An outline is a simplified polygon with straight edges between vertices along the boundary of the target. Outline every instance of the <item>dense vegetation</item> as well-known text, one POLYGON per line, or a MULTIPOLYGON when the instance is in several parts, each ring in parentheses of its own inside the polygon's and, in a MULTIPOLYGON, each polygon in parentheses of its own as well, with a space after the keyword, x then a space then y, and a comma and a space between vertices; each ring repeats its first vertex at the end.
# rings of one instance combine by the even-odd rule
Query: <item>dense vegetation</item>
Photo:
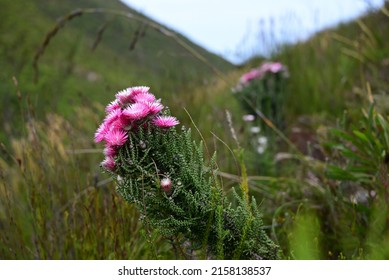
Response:
POLYGON ((282 47, 270 57, 287 65, 289 73, 283 103, 286 124, 281 130, 271 125, 267 135, 268 149, 259 155, 253 145, 253 135, 241 116, 245 113, 231 92, 241 75, 262 62, 263 58, 256 58, 238 68, 191 43, 179 35, 167 36, 165 28, 158 30, 143 22, 110 13, 85 13, 74 9, 101 7, 129 12, 143 18, 116 1, 87 0, 79 1, 42 1, 0 0, 0 62, 2 69, 0 76, 0 156, 0 258, 7 259, 128 259, 175 258, 170 243, 148 227, 143 227, 137 210, 118 195, 114 184, 99 168, 103 150, 93 142, 93 133, 103 117, 105 104, 114 98, 113 93, 128 86, 149 85, 186 127, 192 127, 193 138, 204 139, 208 155, 217 152, 220 179, 228 195, 232 186, 246 178, 262 212, 266 232, 281 249, 283 258, 348 259, 389 258, 388 171, 389 134, 387 94, 389 90, 389 8, 373 12, 354 22, 321 32, 306 42, 282 47), (72 13, 78 16, 64 21, 65 25, 52 36, 37 64, 38 70, 33 67, 34 58, 59 17, 72 13))

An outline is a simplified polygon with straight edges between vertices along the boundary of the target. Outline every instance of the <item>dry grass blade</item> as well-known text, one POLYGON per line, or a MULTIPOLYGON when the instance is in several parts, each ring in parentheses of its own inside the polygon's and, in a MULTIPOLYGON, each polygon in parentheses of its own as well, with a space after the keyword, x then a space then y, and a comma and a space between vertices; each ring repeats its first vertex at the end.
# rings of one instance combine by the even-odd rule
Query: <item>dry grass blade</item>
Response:
MULTIPOLYGON (((149 20, 140 16, 135 15, 131 13, 117 10, 98 8, 87 8, 85 9, 77 9, 71 12, 67 15, 59 19, 56 25, 47 33, 43 42, 39 47, 35 54, 33 61, 33 67, 35 74, 35 81, 37 82, 39 78, 39 71, 38 67, 40 58, 42 57, 46 49, 51 41, 62 27, 68 22, 79 16, 86 14, 102 14, 102 13, 125 17, 126 18, 140 22, 145 25, 149 26, 155 30, 172 39, 187 51, 194 57, 206 65, 218 76, 226 83, 229 84, 229 83, 222 73, 203 56, 182 39, 174 32, 167 29, 161 25, 155 22, 149 20)), ((139 35, 144 36, 146 28, 142 31, 139 30, 139 35)), ((137 40, 141 36, 135 36, 137 40)), ((130 50, 131 48, 132 44, 130 46, 130 50)))
POLYGON ((59 19, 56 25, 47 33, 43 42, 40 46, 35 54, 33 61, 33 67, 35 74, 35 81, 37 81, 39 77, 38 64, 39 60, 43 55, 46 49, 50 42, 58 32, 60 29, 64 27, 67 22, 83 14, 83 10, 81 9, 76 9, 67 15, 59 19))
POLYGON ((100 26, 100 27, 97 32, 95 41, 94 42, 91 48, 92 51, 94 51, 97 47, 101 41, 102 39, 103 33, 105 32, 107 25, 108 27, 108 22, 107 22, 100 26))

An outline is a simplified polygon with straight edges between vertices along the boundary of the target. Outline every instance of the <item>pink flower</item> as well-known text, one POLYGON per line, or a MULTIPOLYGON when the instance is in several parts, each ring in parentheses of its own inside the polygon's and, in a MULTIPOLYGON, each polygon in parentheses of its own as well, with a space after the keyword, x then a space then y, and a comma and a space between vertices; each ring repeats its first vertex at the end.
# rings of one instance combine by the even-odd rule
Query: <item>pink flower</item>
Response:
POLYGON ((94 137, 94 141, 97 143, 103 141, 107 132, 108 132, 108 128, 105 123, 106 122, 103 122, 96 131, 94 137))
POLYGON ((275 63, 273 63, 270 68, 270 71, 274 73, 276 73, 281 71, 285 68, 284 67, 281 63, 277 62, 275 63))
POLYGON ((106 113, 108 114, 117 109, 120 109, 121 108, 118 100, 117 99, 113 101, 108 104, 105 109, 106 113))
POLYGON ((146 93, 140 93, 136 95, 135 95, 133 99, 135 103, 141 103, 154 102, 156 98, 155 97, 153 94, 145 92, 146 93))
POLYGON ((117 155, 117 151, 116 147, 108 145, 104 148, 104 155, 108 157, 113 157, 117 155))
POLYGON ((118 129, 121 130, 126 130, 127 127, 131 124, 131 120, 129 120, 122 112, 119 117, 110 124, 109 129, 110 130, 118 129))
POLYGON ((284 66, 279 62, 265 62, 267 63, 263 63, 260 68, 263 72, 268 72, 277 73, 283 70, 284 68, 284 66))
POLYGON ((113 171, 115 167, 115 162, 113 158, 108 156, 104 160, 101 164, 103 167, 109 170, 113 171))
POLYGON ((257 79, 262 77, 264 72, 257 68, 256 68, 254 69, 253 69, 247 73, 246 73, 240 78, 240 82, 244 84, 245 84, 250 81, 254 79, 257 79))
POLYGON ((157 117, 153 119, 153 124, 157 126, 162 128, 166 128, 174 126, 178 124, 179 124, 179 122, 175 117, 171 116, 157 116, 157 117))
POLYGON ((112 123, 113 123, 120 118, 122 114, 122 110, 120 109, 116 109, 114 110, 108 114, 104 120, 105 125, 106 125, 109 129, 112 123))
POLYGON ((146 103, 145 103, 148 107, 150 113, 154 115, 160 112, 164 107, 161 103, 157 102, 148 102, 146 103))
POLYGON ((137 120, 141 119, 145 117, 149 114, 150 111, 148 106, 146 104, 142 103, 133 103, 135 104, 131 104, 130 106, 123 110, 123 115, 129 119, 132 120, 137 120))
POLYGON ((132 103, 133 93, 131 90, 131 88, 128 88, 124 90, 118 92, 115 96, 118 101, 119 102, 123 105, 129 104, 132 103))
POLYGON ((118 92, 115 96, 120 103, 124 105, 134 103, 134 97, 139 94, 145 93, 149 93, 148 92, 150 88, 149 87, 141 86, 137 86, 139 87, 134 87, 128 88, 124 90, 118 92))
POLYGON ((148 92, 150 88, 151 87, 141 86, 136 86, 138 87, 134 87, 130 88, 134 95, 136 95, 142 93, 148 93, 148 92))
POLYGON ((128 138, 128 136, 126 132, 120 129, 113 129, 109 131, 108 132, 105 136, 105 140, 109 146, 120 146, 124 145, 128 138))

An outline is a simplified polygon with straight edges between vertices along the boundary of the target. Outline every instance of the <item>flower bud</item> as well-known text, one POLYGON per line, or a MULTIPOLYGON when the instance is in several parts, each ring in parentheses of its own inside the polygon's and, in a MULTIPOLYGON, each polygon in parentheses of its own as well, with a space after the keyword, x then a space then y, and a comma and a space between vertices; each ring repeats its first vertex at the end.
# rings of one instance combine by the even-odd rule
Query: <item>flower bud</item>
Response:
POLYGON ((164 192, 167 193, 171 190, 172 184, 172 183, 171 179, 166 177, 167 178, 163 178, 160 182, 161 187, 164 192))

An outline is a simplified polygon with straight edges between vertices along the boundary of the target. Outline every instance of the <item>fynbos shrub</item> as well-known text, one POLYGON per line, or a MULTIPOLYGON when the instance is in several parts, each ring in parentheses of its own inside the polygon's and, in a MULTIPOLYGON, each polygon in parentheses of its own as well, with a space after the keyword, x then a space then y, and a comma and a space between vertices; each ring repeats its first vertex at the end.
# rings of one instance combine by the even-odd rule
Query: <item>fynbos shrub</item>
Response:
POLYGON ((261 216, 253 197, 249 203, 247 186, 234 193, 234 207, 224 194, 218 180, 215 156, 207 163, 204 159, 202 143, 196 144, 191 137, 191 130, 183 127, 179 132, 175 127, 179 122, 149 91, 149 87, 132 87, 116 93, 116 99, 106 107, 107 116, 95 133, 95 142, 105 142, 104 153, 106 157, 102 164, 105 171, 110 173, 117 183, 117 190, 124 199, 130 203, 135 203, 141 214, 142 221, 148 226, 156 230, 163 236, 174 243, 175 248, 180 247, 181 258, 254 259, 276 259, 278 255, 278 248, 268 237, 264 231, 261 216))
MULTIPOLYGON (((285 83, 288 73, 286 66, 278 62, 265 62, 258 67, 253 69, 241 76, 239 81, 233 91, 242 106, 248 114, 255 115, 262 114, 276 125, 280 129, 284 129, 284 121, 283 110, 285 95, 285 83)), ((262 125, 263 130, 267 129, 266 125, 262 125)))

